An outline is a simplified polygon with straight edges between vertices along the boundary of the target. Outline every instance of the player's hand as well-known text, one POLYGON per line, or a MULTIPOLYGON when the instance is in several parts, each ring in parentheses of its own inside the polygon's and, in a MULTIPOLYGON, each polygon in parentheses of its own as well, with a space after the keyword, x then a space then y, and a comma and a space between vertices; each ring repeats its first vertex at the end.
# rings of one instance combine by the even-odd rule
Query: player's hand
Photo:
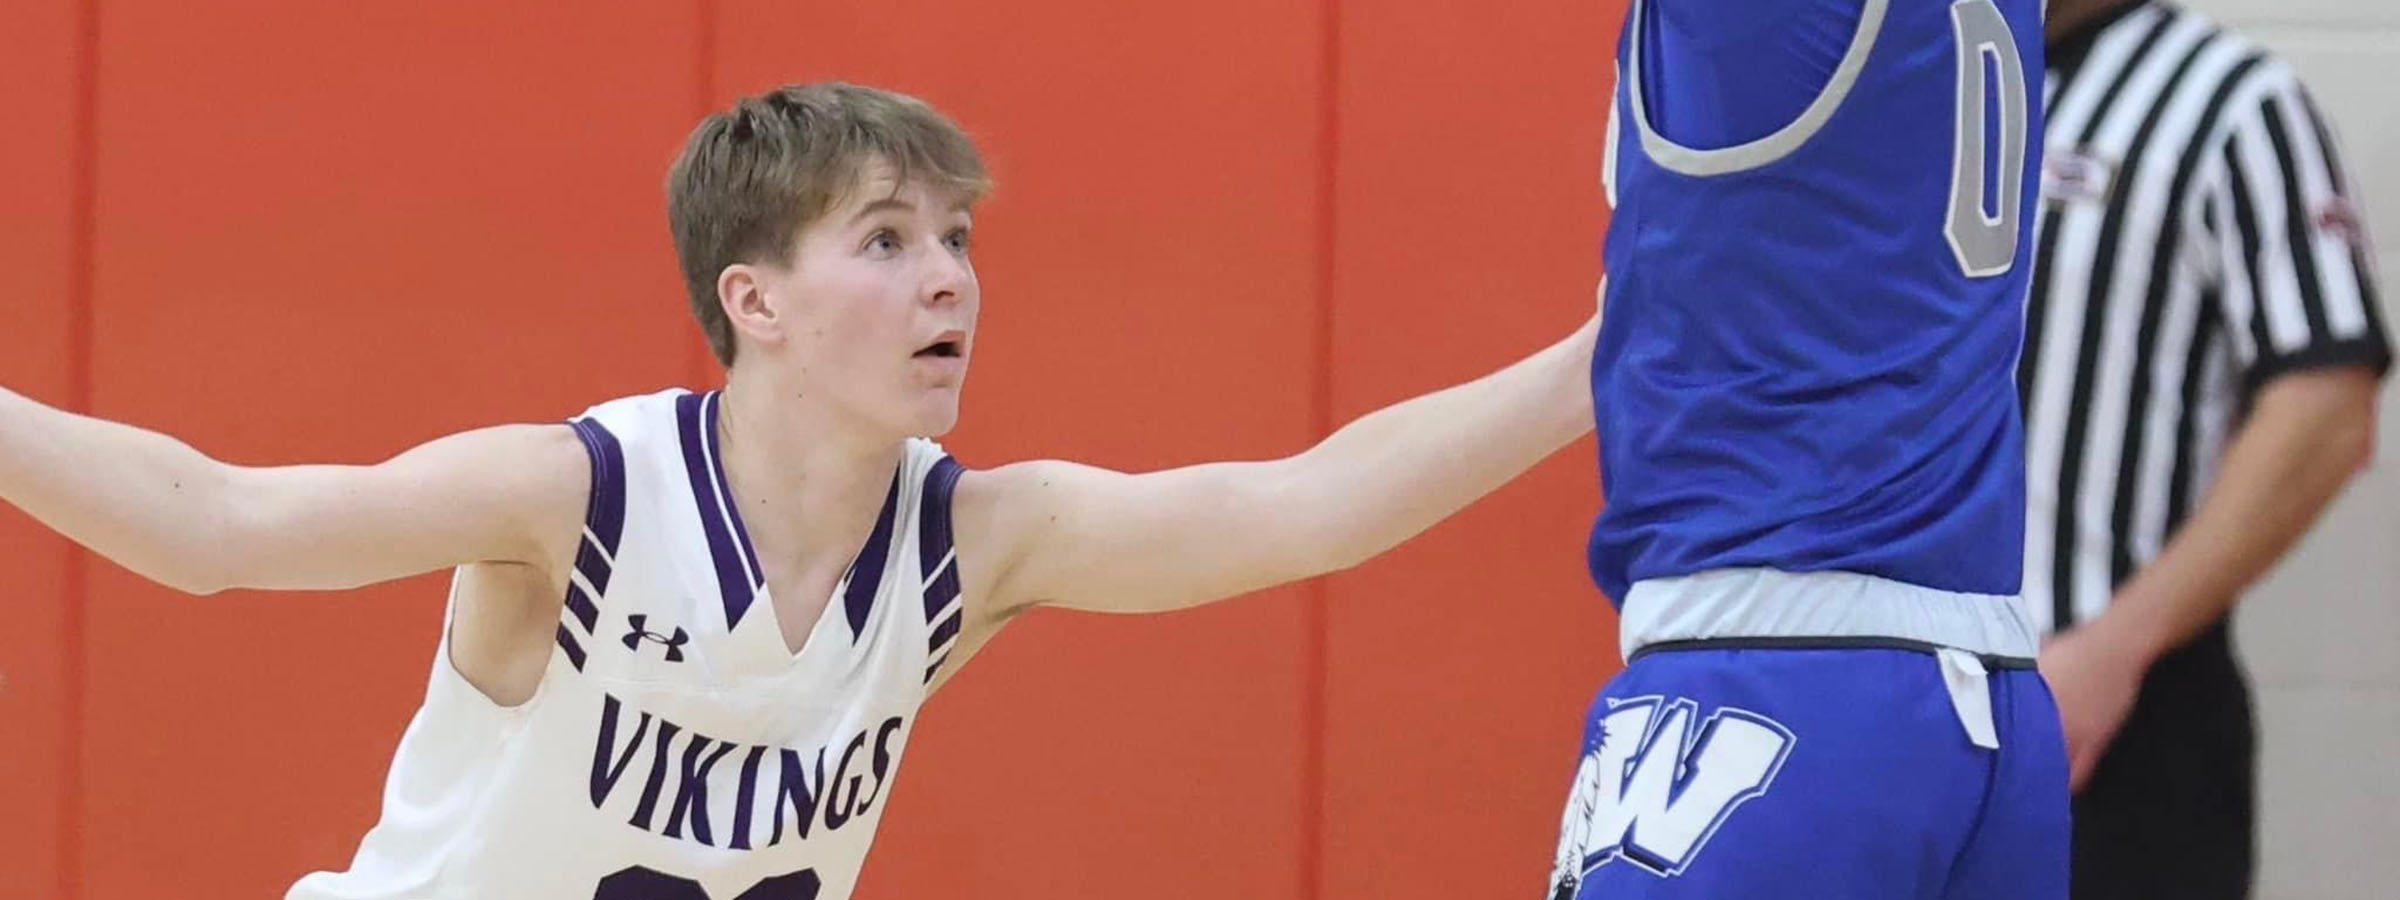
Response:
POLYGON ((2150 663, 2149 655, 2132 647, 2096 622, 2085 628, 2068 631, 2046 642, 2037 663, 2054 696, 2061 715, 2070 762, 2071 789, 2079 792, 2123 724, 2136 699, 2150 663))

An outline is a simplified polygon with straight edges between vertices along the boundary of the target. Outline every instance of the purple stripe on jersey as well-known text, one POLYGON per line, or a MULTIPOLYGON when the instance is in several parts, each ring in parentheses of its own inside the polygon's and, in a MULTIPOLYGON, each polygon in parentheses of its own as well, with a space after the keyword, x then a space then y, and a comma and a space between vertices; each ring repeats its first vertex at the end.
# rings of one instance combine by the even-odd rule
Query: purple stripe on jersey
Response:
POLYGON ((567 655, 572 665, 579 671, 583 671, 586 661, 586 653, 563 623, 557 627, 555 639, 557 644, 567 655))
POLYGON ((748 569, 734 543, 717 490, 722 473, 714 473, 703 434, 703 395, 685 394, 676 400, 680 439, 690 487, 713 560, 728 628, 736 626, 751 604, 755 593, 748 569))
POLYGON ((880 512, 878 520, 865 545, 852 564, 844 597, 845 611, 855 641, 860 636, 871 611, 886 565, 895 521, 900 476, 895 473, 892 485, 880 512))
MULTIPOLYGON (((587 505, 586 526, 600 542, 600 549, 610 557, 614 557, 621 540, 625 516, 625 471, 621 446, 617 440, 604 426, 589 418, 580 418, 570 423, 585 446, 592 463, 591 492, 587 505)), ((609 568, 606 559, 594 558, 595 567, 586 569, 586 574, 597 590, 605 594, 609 568)), ((578 566, 583 568, 583 559, 579 554, 578 566)))
MULTIPOLYGON (((569 423, 586 449, 592 471, 584 527, 588 534, 580 538, 574 566, 591 585, 593 595, 588 595, 571 579, 565 605, 588 635, 597 628, 597 598, 604 597, 612 575, 611 562, 621 539, 625 512, 625 470, 620 443, 605 427, 587 416, 569 423)), ((562 621, 559 630, 559 642, 580 671, 585 655, 562 621)))
POLYGON ((923 576, 933 580, 925 586, 924 613, 929 622, 960 594, 957 562, 953 561, 935 578, 935 571, 953 549, 951 526, 951 501, 955 485, 965 469, 953 458, 945 456, 935 464, 926 477, 920 509, 920 558, 923 576))
MULTIPOLYGON (((574 564, 575 570, 583 574, 592 585, 595 591, 605 594, 607 586, 612 576, 612 568, 598 546, 587 539, 580 542, 579 548, 574 564)), ((608 555, 614 555, 612 550, 608 555)))
POLYGON ((929 652, 936 652, 944 649, 959 632, 963 618, 963 609, 953 611, 934 627, 929 637, 928 646, 929 652))
POLYGON ((734 535, 734 548, 740 554, 754 590, 765 587, 764 573, 736 502, 723 468, 722 447, 718 439, 718 421, 722 392, 712 392, 707 395, 704 407, 702 437, 711 465, 712 475, 734 535))
POLYGON ((570 581, 566 601, 566 607, 581 624, 586 635, 596 631, 597 623, 597 612, 596 605, 580 586, 570 581))

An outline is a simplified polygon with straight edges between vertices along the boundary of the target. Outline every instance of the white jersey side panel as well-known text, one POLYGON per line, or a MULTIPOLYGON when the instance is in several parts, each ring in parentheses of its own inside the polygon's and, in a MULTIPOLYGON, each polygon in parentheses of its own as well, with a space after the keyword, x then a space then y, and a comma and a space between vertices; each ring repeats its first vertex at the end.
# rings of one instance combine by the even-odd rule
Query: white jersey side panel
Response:
POLYGON ((289 890, 288 900, 351 898, 559 898, 563 900, 839 900, 849 897, 881 817, 927 685, 955 640, 961 615, 947 504, 960 468, 930 441, 911 441, 873 534, 796 657, 787 651, 737 507, 728 496, 716 451, 717 396, 678 390, 604 403, 573 422, 593 460, 593 498, 551 657, 536 695, 518 707, 500 708, 457 675, 441 642, 424 702, 401 740, 386 783, 382 819, 364 838, 348 871, 310 874, 289 890))

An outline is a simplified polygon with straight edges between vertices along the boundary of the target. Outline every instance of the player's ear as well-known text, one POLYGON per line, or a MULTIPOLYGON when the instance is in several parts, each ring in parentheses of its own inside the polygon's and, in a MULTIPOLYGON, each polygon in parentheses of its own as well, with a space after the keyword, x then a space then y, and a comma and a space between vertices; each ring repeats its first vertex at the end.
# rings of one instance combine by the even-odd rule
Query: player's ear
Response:
POLYGON ((721 270, 717 285, 717 293, 720 306, 735 332, 746 336, 756 343, 779 344, 784 336, 778 308, 770 300, 768 289, 773 273, 762 266, 746 263, 738 263, 721 270))

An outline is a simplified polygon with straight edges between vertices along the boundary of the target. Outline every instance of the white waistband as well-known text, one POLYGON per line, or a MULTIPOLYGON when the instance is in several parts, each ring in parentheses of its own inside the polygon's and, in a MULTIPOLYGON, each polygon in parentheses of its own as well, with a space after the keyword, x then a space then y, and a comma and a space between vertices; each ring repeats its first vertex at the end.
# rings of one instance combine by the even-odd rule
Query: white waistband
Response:
POLYGON ((1848 572, 1794 573, 1762 568, 1732 568, 1637 582, 1630 587, 1620 610, 1620 646, 1627 659, 1643 648, 1661 642, 1737 638, 1778 638, 1889 639, 1954 648, 1982 655, 2030 659, 2038 655, 2038 636, 2018 596, 1943 591, 1879 577, 1848 572))

